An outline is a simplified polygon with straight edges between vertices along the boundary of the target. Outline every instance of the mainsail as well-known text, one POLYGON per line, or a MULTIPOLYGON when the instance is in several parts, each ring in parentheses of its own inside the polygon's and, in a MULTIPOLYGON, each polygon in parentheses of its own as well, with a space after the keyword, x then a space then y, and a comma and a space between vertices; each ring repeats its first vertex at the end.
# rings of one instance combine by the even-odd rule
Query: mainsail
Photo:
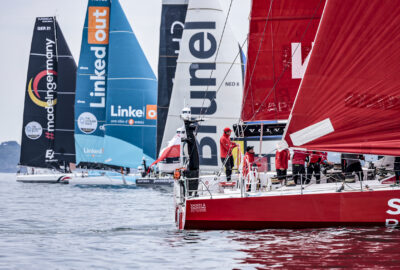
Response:
POLYGON ((188 0, 163 0, 162 5, 162 9, 160 31, 159 60, 158 65, 158 88, 157 111, 158 120, 157 121, 157 155, 160 151, 161 145, 162 144, 171 96, 173 84, 179 51, 179 43, 181 39, 187 10, 188 0))
POLYGON ((75 79, 76 66, 60 29, 54 17, 41 17, 36 19, 33 35, 29 61, 24 110, 20 165, 36 167, 55 168, 59 168, 59 163, 63 161, 70 162, 74 162, 74 152, 70 145, 73 140, 73 134, 69 130, 73 124, 73 108, 74 84, 67 83, 68 80, 73 83, 75 79), (61 147, 64 139, 65 145, 61 147))
POLYGON ((110 0, 103 1, 89 0, 82 37, 82 44, 77 75, 75 107, 75 139, 76 159, 77 163, 104 163, 104 154, 103 144, 104 140, 104 127, 106 115, 106 98, 108 59, 109 27, 110 11, 110 0))
POLYGON ((310 149, 340 152, 376 154, 400 156, 400 120, 399 116, 400 84, 400 52, 399 48, 400 24, 400 7, 396 1, 385 0, 367 1, 350 1, 328 0, 323 15, 307 70, 301 84, 285 135, 288 145, 310 149))
POLYGON ((192 115, 205 117, 206 121, 199 126, 197 137, 199 145, 200 163, 202 170, 218 170, 220 162, 219 153, 219 139, 223 132, 224 127, 229 126, 238 121, 240 114, 240 106, 242 95, 242 82, 240 54, 239 46, 226 22, 227 18, 219 5, 218 1, 213 0, 195 1, 191 0, 189 2, 182 39, 180 43, 180 50, 165 130, 163 138, 162 147, 167 146, 168 140, 173 137, 176 131, 181 125, 180 115, 183 107, 190 107, 192 115))
POLYGON ((118 0, 113 0, 111 6, 108 69, 106 103, 106 118, 104 144, 104 163, 111 165, 137 168, 142 162, 144 156, 148 162, 153 162, 156 157, 156 132, 157 110, 157 80, 132 30, 118 0))
POLYGON ((245 121, 266 121, 287 120, 289 116, 303 74, 308 62, 309 56, 325 2, 325 0, 283 0, 279 1, 267 0, 253 0, 250 21, 250 29, 248 39, 248 51, 241 119, 245 121))

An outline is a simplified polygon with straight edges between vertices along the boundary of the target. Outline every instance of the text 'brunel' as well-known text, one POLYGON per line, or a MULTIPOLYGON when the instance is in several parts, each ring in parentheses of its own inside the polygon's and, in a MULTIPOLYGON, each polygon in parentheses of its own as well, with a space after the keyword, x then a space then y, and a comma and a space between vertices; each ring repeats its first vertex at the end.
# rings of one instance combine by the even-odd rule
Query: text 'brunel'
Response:
MULTIPOLYGON (((214 115, 217 111, 216 88, 216 79, 209 76, 201 77, 200 74, 206 74, 216 69, 216 65, 215 60, 211 62, 204 62, 200 63, 194 62, 189 66, 190 82, 190 99, 194 101, 206 99, 207 101, 203 103, 209 106, 207 107, 191 107, 191 113, 194 115, 214 115), (193 90, 194 86, 199 88, 202 90, 193 90)), ((217 41, 214 35, 206 30, 211 30, 216 29, 216 23, 212 21, 204 21, 200 22, 187 22, 185 25, 185 30, 198 30, 193 33, 189 40, 189 50, 192 56, 200 60, 207 59, 215 55, 217 48, 217 41)), ((217 154, 217 144, 213 138, 206 134, 217 134, 217 127, 212 125, 201 125, 199 128, 198 133, 204 135, 199 142, 200 165, 218 166, 217 154), (203 156, 204 151, 208 147, 211 153, 215 153, 208 157, 203 156)))

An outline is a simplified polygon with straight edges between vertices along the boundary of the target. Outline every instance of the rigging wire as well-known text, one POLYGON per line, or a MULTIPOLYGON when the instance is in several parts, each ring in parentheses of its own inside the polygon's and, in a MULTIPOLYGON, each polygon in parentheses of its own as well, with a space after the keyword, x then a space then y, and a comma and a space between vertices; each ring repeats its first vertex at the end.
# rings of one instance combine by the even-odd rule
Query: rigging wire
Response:
MULTIPOLYGON (((264 39, 267 26, 271 13, 273 2, 273 0, 271 0, 269 9, 264 26, 262 34, 262 37, 259 43, 259 44, 255 60, 252 69, 249 80, 249 84, 246 90, 245 88, 244 91, 247 94, 243 97, 242 102, 242 108, 243 110, 243 106, 244 100, 246 100, 248 92, 248 88, 250 88, 252 80, 258 59, 264 39)), ((250 36, 250 33, 249 34, 250 36)))
MULTIPOLYGON (((234 0, 231 0, 230 3, 227 15, 225 19, 225 20, 221 35, 218 45, 214 60, 215 64, 217 61, 217 59, 219 52, 223 36, 224 36, 227 23, 231 9, 233 1, 234 0)), ((203 112, 204 105, 206 98, 207 93, 209 90, 209 86, 208 84, 203 98, 203 99, 200 112, 200 116, 207 113, 209 107, 203 112)), ((213 70, 214 71, 212 68, 209 79, 211 79, 213 74, 213 70)), ((215 99, 214 97, 211 102, 215 99)), ((196 134, 197 136, 197 131, 196 134)), ((235 59, 236 61, 236 58, 235 59)))

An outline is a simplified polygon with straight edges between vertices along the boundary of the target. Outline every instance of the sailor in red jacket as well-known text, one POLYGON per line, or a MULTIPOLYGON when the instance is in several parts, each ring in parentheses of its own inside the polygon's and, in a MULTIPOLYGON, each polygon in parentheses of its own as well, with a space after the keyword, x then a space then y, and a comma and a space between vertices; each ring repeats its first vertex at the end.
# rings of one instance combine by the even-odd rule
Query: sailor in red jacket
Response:
POLYGON ((238 145, 230 140, 231 130, 228 126, 224 130, 224 134, 221 136, 220 141, 220 147, 221 155, 220 155, 222 163, 225 165, 227 182, 231 180, 232 169, 234 166, 234 160, 232 154, 232 150, 238 145))
POLYGON ((243 160, 243 176, 246 177, 254 164, 255 159, 254 154, 254 147, 252 146, 248 146, 246 149, 246 153, 243 160))
POLYGON ((290 158, 290 153, 288 149, 287 148, 287 144, 282 141, 277 144, 277 150, 275 154, 275 165, 277 174, 277 178, 281 181, 281 184, 284 180, 286 182, 287 171, 288 167, 288 162, 290 158))
POLYGON ((299 177, 302 179, 302 183, 306 181, 305 162, 308 161, 309 155, 308 151, 302 150, 294 150, 294 153, 292 159, 292 169, 293 177, 295 184, 298 184, 298 179, 299 177))
POLYGON ((308 152, 309 156, 309 161, 307 165, 307 179, 306 184, 310 183, 313 173, 316 179, 316 183, 320 185, 320 172, 321 174, 320 166, 326 159, 323 152, 315 151, 310 151, 308 152))

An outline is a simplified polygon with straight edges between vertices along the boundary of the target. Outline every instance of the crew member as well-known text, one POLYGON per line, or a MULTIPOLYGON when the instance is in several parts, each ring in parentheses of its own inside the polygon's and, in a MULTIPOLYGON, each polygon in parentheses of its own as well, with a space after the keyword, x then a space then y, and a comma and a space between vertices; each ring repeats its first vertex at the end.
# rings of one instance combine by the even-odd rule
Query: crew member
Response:
POLYGON ((302 179, 302 183, 306 181, 305 168, 305 162, 308 161, 308 152, 303 150, 294 150, 294 153, 292 159, 292 166, 293 178, 296 185, 298 184, 298 179, 299 177, 302 179))
POLYGON ((255 159, 254 154, 254 147, 252 146, 247 146, 246 151, 246 153, 243 160, 243 176, 246 177, 254 164, 255 159))
POLYGON ((282 185, 283 181, 286 185, 286 179, 288 166, 288 162, 290 158, 290 153, 288 149, 287 148, 287 144, 281 141, 277 145, 277 150, 275 154, 275 164, 277 175, 278 181, 279 179, 282 185))
POLYGON ((224 130, 224 134, 221 136, 220 141, 221 160, 224 165, 225 165, 227 182, 231 180, 232 169, 234 166, 234 160, 232 154, 232 150, 238 145, 230 140, 231 130, 228 126, 224 130))
POLYGON ((186 142, 187 146, 187 150, 189 155, 189 161, 185 171, 184 172, 186 178, 189 179, 188 184, 188 191, 190 197, 193 193, 197 197, 197 193, 199 181, 199 170, 200 162, 198 148, 196 141, 196 137, 195 132, 197 130, 199 119, 192 119, 190 115, 185 115, 182 112, 185 128, 186 134, 187 134, 186 138, 182 138, 182 142, 186 142))
POLYGON ((307 179, 306 184, 310 183, 311 180, 314 173, 314 175, 316 179, 316 184, 320 184, 320 171, 321 173, 320 166, 321 162, 322 164, 323 158, 323 153, 318 151, 310 151, 309 154, 309 161, 307 164, 307 179))
POLYGON ((355 154, 342 154, 341 156, 342 170, 345 175, 349 175, 353 173, 354 172, 356 173, 359 179, 359 181, 363 181, 364 176, 360 160, 365 160, 364 156, 363 155, 355 154))

